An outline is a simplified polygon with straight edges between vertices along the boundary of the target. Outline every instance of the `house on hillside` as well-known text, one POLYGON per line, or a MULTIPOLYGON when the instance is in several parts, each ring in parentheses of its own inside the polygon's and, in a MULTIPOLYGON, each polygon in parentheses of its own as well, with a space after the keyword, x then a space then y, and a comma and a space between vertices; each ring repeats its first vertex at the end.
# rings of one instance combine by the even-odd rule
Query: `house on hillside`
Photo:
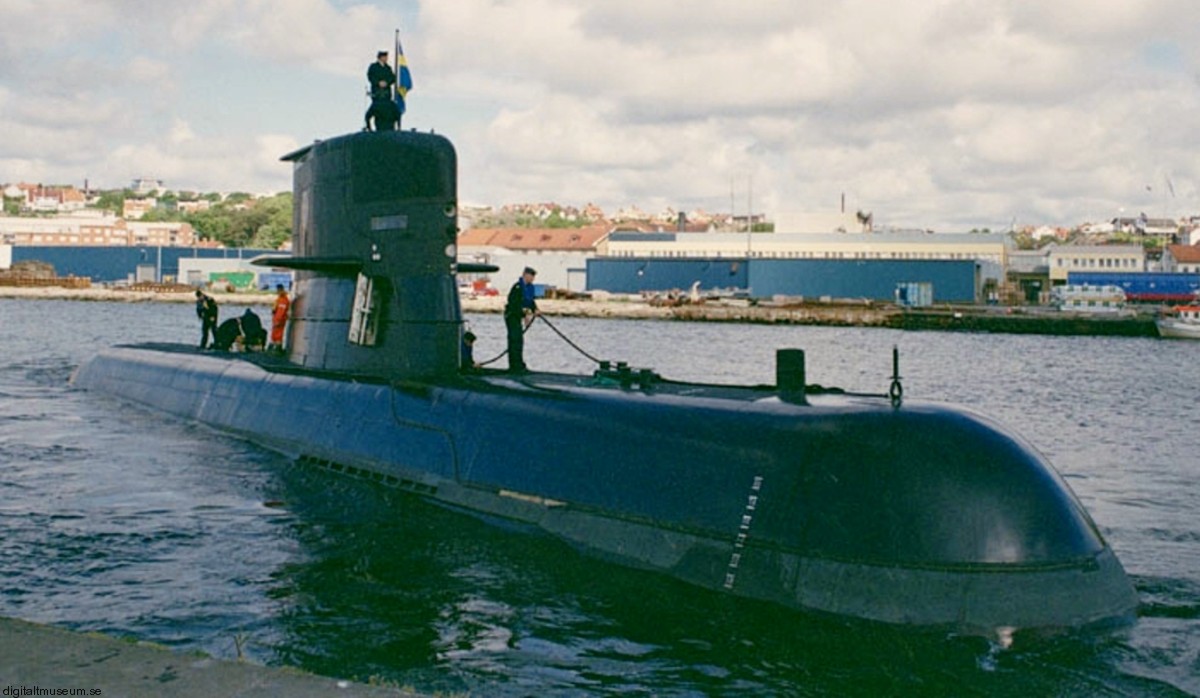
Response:
POLYGON ((130 187, 136 196, 147 196, 154 195, 164 190, 164 184, 162 180, 148 177, 139 177, 131 181, 130 187))
POLYGON ((1177 221, 1165 218, 1149 218, 1144 213, 1136 217, 1125 217, 1113 219, 1112 223, 1115 231, 1136 235, 1140 237, 1156 238, 1168 243, 1175 241, 1180 232, 1180 227, 1177 221))
POLYGON ((19 200, 22 210, 38 212, 76 212, 86 207, 86 198, 83 192, 69 186, 63 187, 50 187, 37 184, 20 183, 16 185, 11 185, 4 190, 4 198, 19 200))
POLYGON ((1177 273, 1200 273, 1200 245, 1169 245, 1164 249, 1162 260, 1163 271, 1177 273))

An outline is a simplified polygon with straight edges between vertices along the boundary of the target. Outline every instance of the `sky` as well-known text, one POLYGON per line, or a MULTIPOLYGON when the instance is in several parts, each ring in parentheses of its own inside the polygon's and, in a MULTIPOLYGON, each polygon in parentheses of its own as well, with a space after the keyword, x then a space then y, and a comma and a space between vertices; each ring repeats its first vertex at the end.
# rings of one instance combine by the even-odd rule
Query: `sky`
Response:
POLYGON ((1047 224, 1069 226, 1123 216, 1176 217, 1200 213, 1200 29, 1193 0, 690 0, 399 0, 373 3, 331 0, 3 0, 0 9, 0 181, 119 188, 140 177, 161 179, 169 190, 273 192, 290 190, 291 168, 278 158, 303 144, 359 130, 367 104, 365 72, 377 50, 390 49, 398 28, 414 81, 402 127, 447 135, 459 153, 459 200, 464 206, 538 202, 600 207, 767 214, 848 211, 872 212, 877 226, 956 232, 1047 224))

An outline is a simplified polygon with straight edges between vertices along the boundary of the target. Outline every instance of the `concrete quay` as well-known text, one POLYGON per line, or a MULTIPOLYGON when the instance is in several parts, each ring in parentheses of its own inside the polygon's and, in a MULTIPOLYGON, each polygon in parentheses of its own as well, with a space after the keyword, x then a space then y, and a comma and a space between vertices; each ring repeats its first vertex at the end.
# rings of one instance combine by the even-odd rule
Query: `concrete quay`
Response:
POLYGON ((9 618, 0 618, 0 695, 5 697, 46 696, 107 696, 195 698, 233 697, 244 698, 275 698, 282 695, 294 698, 365 697, 414 698, 420 695, 392 687, 367 685, 309 674, 296 669, 269 667, 243 662, 222 660, 196 654, 181 654, 153 645, 94 634, 84 634, 9 618))
MULTIPOLYGON (((547 315, 565 317, 643 319, 761 324, 783 324, 852 327, 879 327, 895 329, 1058 335, 1156 337, 1154 317, 1150 312, 1103 315, 1059 312, 1049 308, 1012 308, 993 306, 938 306, 927 308, 901 308, 890 303, 855 301, 784 303, 761 302, 752 304, 744 300, 718 300, 698 304, 662 305, 635 297, 600 295, 590 299, 538 299, 539 308, 547 315)), ((162 293, 102 288, 0 287, 0 298, 47 300, 194 303, 192 293, 162 293)), ((210 293, 221 306, 271 306, 275 294, 265 293, 210 293)), ((505 298, 501 296, 461 297, 464 312, 502 313, 505 298)))
MULTIPOLYGON (((55 300, 102 302, 118 302, 139 303, 143 302, 194 303, 195 299, 193 292, 175 293, 165 293, 93 286, 88 288, 38 287, 8 286, 0 285, 0 299, 55 300)), ((237 293, 222 293, 205 291, 222 305, 272 305, 275 296, 273 292, 237 293)))
MULTIPOLYGON (((549 316, 675 320, 682 321, 804 325, 846 327, 878 327, 890 329, 1057 335, 1152 337, 1157 335, 1154 316, 1147 312, 1104 315, 1059 312, 1048 308, 1012 308, 992 306, 939 306, 927 308, 902 308, 889 303, 857 301, 812 302, 783 304, 765 302, 754 304, 744 301, 720 301, 672 306, 653 305, 647 302, 615 298, 607 300, 538 300, 539 309, 549 316)), ((462 299, 463 310, 469 312, 502 312, 504 298, 481 297, 462 299)))

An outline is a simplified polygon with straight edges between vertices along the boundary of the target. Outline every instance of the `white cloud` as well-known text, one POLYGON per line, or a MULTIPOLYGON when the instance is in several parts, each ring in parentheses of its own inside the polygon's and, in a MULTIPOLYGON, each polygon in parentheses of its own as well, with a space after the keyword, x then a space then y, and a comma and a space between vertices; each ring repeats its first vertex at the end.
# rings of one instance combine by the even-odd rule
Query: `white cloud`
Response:
POLYGON ((168 137, 168 142, 176 145, 185 143, 195 139, 195 134, 187 122, 179 118, 176 118, 170 130, 168 137))
POLYGON ((664 0, 471 0, 349 4, 330 0, 198 0, 186 4, 119 1, 8 3, 0 30, 0 135, 6 144, 0 182, 21 171, 48 180, 112 171, 114 186, 149 173, 190 188, 269 190, 286 187, 290 172, 277 158, 297 144, 358 129, 363 108, 363 72, 377 48, 390 48, 392 30, 400 26, 416 83, 404 125, 448 133, 459 149, 462 198, 498 204, 522 200, 718 209, 751 206, 766 210, 830 210, 845 192, 850 207, 872 210, 878 223, 954 229, 1022 222, 1067 224, 1125 209, 1164 208, 1162 196, 1145 183, 1173 179, 1176 213, 1200 212, 1194 115, 1200 103, 1200 28, 1190 22, 1191 0, 1130 0, 1124 3, 939 0, 818 2, 814 0, 697 0, 684 6, 664 0), (45 80, 47 65, 58 66, 60 79, 45 80))
POLYGON ((249 178, 253 181, 262 183, 263 191, 275 192, 291 190, 291 166, 280 162, 281 157, 300 148, 300 142, 290 136, 281 134, 264 134, 256 137, 254 150, 255 158, 251 164, 252 168, 249 178))
POLYGON ((342 10, 325 0, 253 0, 238 6, 237 12, 231 13, 237 22, 226 21, 220 32, 240 50, 248 55, 347 76, 362 73, 377 49, 391 49, 394 25, 384 11, 371 4, 353 5, 342 10))
POLYGON ((689 3, 685 13, 672 4, 651 2, 555 3, 552 9, 539 0, 428 5, 425 26, 450 38, 434 56, 447 70, 496 75, 490 94, 502 104, 487 132, 492 151, 507 167, 546 171, 553 177, 519 176, 521 185, 545 182, 532 199, 574 188, 565 173, 602 174, 621 183, 604 188, 683 201, 707 197, 733 179, 770 206, 831 208, 845 190, 882 220, 921 226, 1055 215, 1054 224, 1145 197, 1127 185, 1170 162, 1177 179, 1195 180, 1192 146, 1171 138, 1173 152, 1165 152, 1145 124, 1180 118, 1196 99, 1195 62, 1184 72, 1191 81, 1168 80, 1159 90, 1147 84, 1156 78, 1138 58, 1150 41, 1178 40, 1183 60, 1195 60, 1196 29, 1179 22, 1188 6, 1180 2, 1134 2, 1116 8, 1072 1, 1039 11, 1026 3, 912 2, 888 5, 860 0, 834 4, 809 2, 689 3), (656 192, 646 164, 672 175, 656 192), (521 101, 504 110, 505 85, 517 85, 521 101), (1132 174, 1126 178, 1115 173, 1113 161, 1132 174), (451 37, 451 27, 472 27, 451 37))
POLYGON ((171 68, 169 62, 144 56, 136 56, 127 63, 124 73, 133 81, 145 84, 149 88, 161 89, 169 82, 171 68))

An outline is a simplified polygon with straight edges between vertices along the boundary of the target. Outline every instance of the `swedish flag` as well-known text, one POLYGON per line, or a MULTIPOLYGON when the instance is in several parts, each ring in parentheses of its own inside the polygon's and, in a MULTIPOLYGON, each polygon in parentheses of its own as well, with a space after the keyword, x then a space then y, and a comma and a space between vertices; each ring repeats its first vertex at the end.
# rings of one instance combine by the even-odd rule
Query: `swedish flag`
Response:
POLYGON ((395 104, 400 115, 404 114, 406 110, 406 96, 413 86, 412 78, 397 32, 395 54, 397 81, 395 87, 395 104))

